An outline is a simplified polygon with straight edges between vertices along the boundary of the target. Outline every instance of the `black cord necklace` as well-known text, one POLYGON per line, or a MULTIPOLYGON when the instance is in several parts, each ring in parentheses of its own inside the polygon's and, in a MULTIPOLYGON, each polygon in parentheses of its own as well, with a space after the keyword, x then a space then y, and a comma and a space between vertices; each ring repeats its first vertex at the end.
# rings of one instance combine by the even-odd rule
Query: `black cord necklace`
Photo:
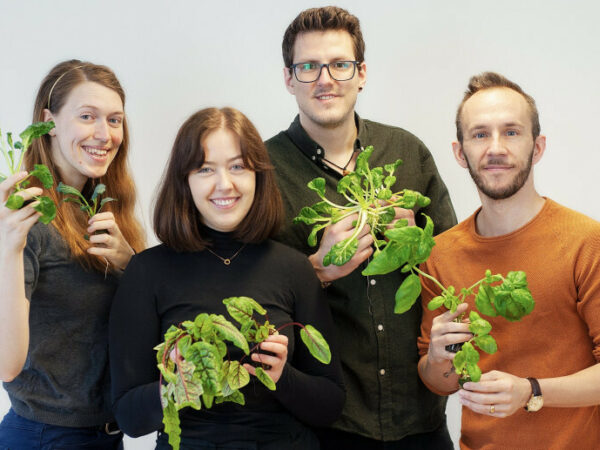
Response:
POLYGON ((354 155, 357 151, 355 148, 346 164, 342 167, 322 156, 322 160, 339 169, 342 171, 342 175, 344 176, 348 175, 351 171, 346 169, 347 168, 353 159, 354 155))

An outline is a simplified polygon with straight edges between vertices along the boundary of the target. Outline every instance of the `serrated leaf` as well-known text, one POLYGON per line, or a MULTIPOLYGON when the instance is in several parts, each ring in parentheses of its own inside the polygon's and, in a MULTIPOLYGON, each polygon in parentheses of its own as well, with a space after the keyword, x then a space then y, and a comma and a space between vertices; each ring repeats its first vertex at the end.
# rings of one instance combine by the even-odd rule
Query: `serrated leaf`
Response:
POLYGON ((56 207, 54 203, 48 196, 43 196, 36 199, 40 202, 32 208, 42 214, 38 219, 41 223, 46 224, 50 223, 56 216, 56 207))
POLYGON ((256 367, 255 369, 255 373, 258 380, 270 390, 272 391, 276 390, 276 385, 275 383, 269 375, 260 367, 256 367))
POLYGON ((409 310, 415 303, 421 292, 421 285, 419 277, 412 273, 406 277, 398 289, 395 296, 395 304, 394 313, 401 314, 409 310))
POLYGON ((304 328, 301 329, 300 334, 302 340, 313 357, 324 364, 329 364, 331 360, 331 352, 328 343, 317 329, 307 323, 304 328))
POLYGON ((34 164, 34 170, 29 174, 35 177, 41 182, 45 189, 50 189, 54 183, 53 178, 47 166, 39 164, 34 164))

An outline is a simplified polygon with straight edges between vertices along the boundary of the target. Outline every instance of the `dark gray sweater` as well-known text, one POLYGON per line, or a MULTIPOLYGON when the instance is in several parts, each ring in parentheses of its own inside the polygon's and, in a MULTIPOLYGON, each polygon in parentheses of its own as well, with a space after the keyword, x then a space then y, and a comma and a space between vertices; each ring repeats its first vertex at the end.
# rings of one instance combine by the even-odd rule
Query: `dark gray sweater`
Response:
POLYGON ((4 384, 16 413, 28 419, 55 425, 74 427, 96 426, 113 420, 110 408, 110 392, 108 362, 108 316, 117 281, 112 275, 85 270, 70 258, 67 246, 55 228, 38 223, 30 230, 24 255, 26 295, 30 302, 30 343, 26 363, 21 373, 11 382, 4 384))

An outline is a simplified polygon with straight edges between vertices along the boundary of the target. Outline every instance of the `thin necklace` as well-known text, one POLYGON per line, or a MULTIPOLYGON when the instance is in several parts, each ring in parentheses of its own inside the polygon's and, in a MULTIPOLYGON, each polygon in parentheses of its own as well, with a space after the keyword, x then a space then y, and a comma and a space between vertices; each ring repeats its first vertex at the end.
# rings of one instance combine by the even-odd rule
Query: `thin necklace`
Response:
POLYGON ((206 247, 206 250, 210 252, 212 254, 220 259, 226 266, 230 265, 232 260, 237 257, 240 253, 244 248, 245 248, 246 244, 245 242, 240 248, 240 249, 235 252, 231 257, 227 258, 225 258, 219 255, 210 249, 210 248, 206 247))
POLYGON ((352 172, 351 171, 346 169, 347 168, 353 159, 354 155, 357 151, 355 148, 346 164, 342 167, 322 156, 322 160, 328 163, 341 170, 342 171, 342 175, 345 176, 352 172))

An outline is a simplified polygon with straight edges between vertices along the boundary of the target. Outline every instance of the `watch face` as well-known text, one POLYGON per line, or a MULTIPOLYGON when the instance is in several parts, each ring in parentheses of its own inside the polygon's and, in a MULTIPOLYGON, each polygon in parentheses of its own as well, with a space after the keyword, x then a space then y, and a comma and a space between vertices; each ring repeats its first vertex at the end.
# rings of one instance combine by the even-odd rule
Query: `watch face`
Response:
POLYGON ((532 396, 528 402, 527 405, 527 411, 532 412, 538 411, 542 408, 543 404, 543 397, 541 396, 532 396))

